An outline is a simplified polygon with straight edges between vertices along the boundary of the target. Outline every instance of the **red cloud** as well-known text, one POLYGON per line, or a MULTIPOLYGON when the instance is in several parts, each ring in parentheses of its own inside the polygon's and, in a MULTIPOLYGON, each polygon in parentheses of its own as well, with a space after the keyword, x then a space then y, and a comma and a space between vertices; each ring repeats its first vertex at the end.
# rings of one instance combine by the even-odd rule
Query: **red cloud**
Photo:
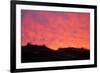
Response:
POLYGON ((39 45, 45 45, 50 48, 56 50, 59 48, 66 47, 74 47, 81 48, 81 47, 89 49, 90 47, 90 15, 89 13, 69 12, 60 12, 46 11, 42 11, 26 10, 22 10, 21 15, 22 19, 21 23, 22 21, 22 45, 26 45, 28 43, 39 45))

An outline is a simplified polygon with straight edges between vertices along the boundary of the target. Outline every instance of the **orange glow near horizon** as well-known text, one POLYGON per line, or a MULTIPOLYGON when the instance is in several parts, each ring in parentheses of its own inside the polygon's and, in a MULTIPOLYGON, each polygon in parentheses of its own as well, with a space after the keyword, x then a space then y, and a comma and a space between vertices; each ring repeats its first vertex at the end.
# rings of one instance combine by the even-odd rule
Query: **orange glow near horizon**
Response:
POLYGON ((26 44, 29 43, 36 45, 44 45, 53 50, 58 50, 60 48, 65 48, 70 47, 81 48, 90 49, 90 15, 89 13, 71 12, 64 12, 48 11, 44 11, 28 10, 22 10, 21 13, 21 24, 22 30, 21 28, 22 32, 20 33, 22 33, 21 37, 23 38, 21 38, 22 46, 28 45, 26 44))

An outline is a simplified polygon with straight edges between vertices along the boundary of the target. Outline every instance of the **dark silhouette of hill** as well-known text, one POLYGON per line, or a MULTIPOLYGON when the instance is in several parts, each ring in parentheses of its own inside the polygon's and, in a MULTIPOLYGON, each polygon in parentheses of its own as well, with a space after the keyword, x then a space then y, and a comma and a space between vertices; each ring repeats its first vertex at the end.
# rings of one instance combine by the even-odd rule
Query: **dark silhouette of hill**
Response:
POLYGON ((75 48, 71 47, 67 48, 58 48, 60 49, 56 51, 52 50, 44 45, 43 46, 39 46, 35 45, 27 44, 27 46, 22 46, 21 53, 21 62, 24 62, 22 63, 27 62, 40 62, 55 61, 62 61, 67 60, 65 61, 70 60, 83 60, 90 59, 90 51, 86 49, 82 48, 75 48))

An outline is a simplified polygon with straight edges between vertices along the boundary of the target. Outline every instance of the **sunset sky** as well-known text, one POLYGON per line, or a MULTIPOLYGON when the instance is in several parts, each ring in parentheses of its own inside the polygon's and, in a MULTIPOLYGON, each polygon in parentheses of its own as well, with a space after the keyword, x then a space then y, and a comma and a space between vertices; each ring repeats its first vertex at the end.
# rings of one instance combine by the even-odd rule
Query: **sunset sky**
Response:
POLYGON ((21 10, 21 31, 22 29, 21 34, 22 32, 21 38, 22 46, 24 46, 28 44, 26 43, 30 43, 34 45, 44 45, 54 50, 58 50, 60 48, 65 48, 69 47, 82 48, 90 49, 90 14, 88 13, 71 12, 64 12, 48 11, 44 11, 28 10, 21 10))

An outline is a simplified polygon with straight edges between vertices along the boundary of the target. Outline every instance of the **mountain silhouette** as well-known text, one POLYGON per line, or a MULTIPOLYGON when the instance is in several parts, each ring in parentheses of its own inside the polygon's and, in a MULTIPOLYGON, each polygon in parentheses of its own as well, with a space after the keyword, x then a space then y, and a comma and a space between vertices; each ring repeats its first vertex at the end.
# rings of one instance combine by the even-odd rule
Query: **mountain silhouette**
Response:
POLYGON ((62 61, 67 60, 65 61, 70 60, 83 60, 90 59, 90 50, 88 50, 84 48, 76 48, 72 47, 64 48, 58 48, 60 49, 56 51, 52 50, 44 45, 40 46, 34 45, 28 43, 26 46, 22 46, 21 53, 21 61, 22 63, 29 62, 40 62, 55 61, 62 61))

